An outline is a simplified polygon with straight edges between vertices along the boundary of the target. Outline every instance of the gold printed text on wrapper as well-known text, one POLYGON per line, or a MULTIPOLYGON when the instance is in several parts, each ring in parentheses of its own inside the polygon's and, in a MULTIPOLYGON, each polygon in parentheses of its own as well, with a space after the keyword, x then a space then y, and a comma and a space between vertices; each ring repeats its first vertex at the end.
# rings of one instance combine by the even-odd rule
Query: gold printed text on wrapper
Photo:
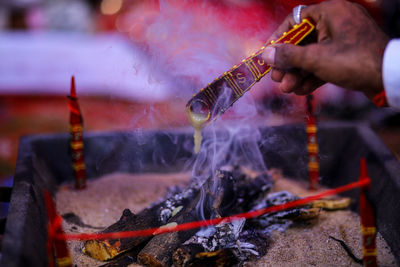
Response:
MULTIPOLYGON (((238 65, 236 65, 230 70, 226 72, 200 91, 190 99, 186 106, 186 116, 193 127, 195 131, 194 135, 195 153, 199 152, 202 136, 201 131, 205 123, 214 119, 220 114, 224 112, 257 82, 271 70, 271 67, 263 60, 262 55, 265 47, 262 47, 261 50, 244 60, 238 65), (225 97, 219 97, 223 95, 225 97)), ((305 38, 310 33, 314 30, 315 26, 309 19, 304 19, 300 24, 296 25, 289 31, 285 33, 278 39, 270 43, 286 43, 297 44, 305 38)))
MULTIPOLYGON (((192 97, 187 104, 187 111, 188 117, 194 112, 198 112, 198 110, 193 110, 193 104, 200 106, 201 111, 207 119, 206 121, 210 121, 220 114, 224 112, 257 82, 270 71, 271 67, 265 63, 262 57, 262 54, 265 47, 262 47, 262 49, 246 59, 242 61, 239 65, 235 65, 232 69, 226 72, 204 88, 198 93, 192 97), (227 88, 231 93, 227 94, 227 99, 222 101, 218 98, 225 93, 227 88)), ((315 26, 309 19, 304 19, 300 24, 296 25, 289 31, 285 33, 278 39, 270 43, 274 44, 281 43, 286 43, 297 44, 303 40, 306 36, 314 30, 315 26)))

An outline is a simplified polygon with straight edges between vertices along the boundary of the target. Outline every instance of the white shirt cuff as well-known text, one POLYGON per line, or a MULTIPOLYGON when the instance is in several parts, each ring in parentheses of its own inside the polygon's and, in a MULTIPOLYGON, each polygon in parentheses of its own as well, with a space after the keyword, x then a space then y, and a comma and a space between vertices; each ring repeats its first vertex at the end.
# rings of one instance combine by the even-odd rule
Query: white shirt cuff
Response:
POLYGON ((384 87, 385 89, 387 100, 390 106, 400 109, 400 39, 392 39, 387 45, 384 53, 382 74, 384 87))

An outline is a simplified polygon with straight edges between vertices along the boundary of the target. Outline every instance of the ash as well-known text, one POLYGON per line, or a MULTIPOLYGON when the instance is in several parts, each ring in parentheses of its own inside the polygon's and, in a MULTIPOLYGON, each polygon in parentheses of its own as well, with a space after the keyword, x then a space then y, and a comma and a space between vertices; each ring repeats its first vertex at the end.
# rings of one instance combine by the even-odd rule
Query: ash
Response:
MULTIPOLYGON (((285 210, 273 213, 268 213, 257 218, 251 220, 251 224, 258 228, 263 228, 263 232, 267 234, 271 233, 273 231, 284 231, 293 224, 293 218, 297 218, 300 214, 303 208, 295 208, 293 209, 285 210)), ((280 191, 268 194, 262 201, 253 206, 252 210, 256 210, 266 208, 273 206, 284 204, 288 202, 294 201, 299 199, 299 197, 287 191, 280 191)))
MULTIPOLYGON (((247 262, 261 257, 266 254, 268 246, 270 234, 274 231, 284 231, 293 223, 293 219, 300 216, 301 208, 295 208, 293 209, 267 214, 254 219, 248 220, 241 218, 231 222, 223 222, 215 226, 212 226, 202 229, 184 243, 184 245, 196 244, 201 246, 207 252, 211 252, 220 250, 229 249, 235 256, 239 262, 237 266, 241 266, 247 262)), ((271 188, 271 184, 259 186, 264 196, 258 196, 251 204, 253 210, 259 209, 282 204, 299 199, 300 198, 286 191, 267 193, 271 188)))
POLYGON ((167 200, 162 200, 152 204, 155 205, 162 202, 163 206, 159 210, 159 221, 164 224, 166 224, 168 220, 180 211, 187 200, 192 199, 195 193, 198 189, 199 185, 193 184, 184 190, 177 186, 171 188, 167 194, 167 200))
POLYGON ((195 244, 201 245, 205 251, 210 252, 225 249, 230 249, 239 261, 243 263, 251 259, 260 257, 265 254, 266 250, 264 247, 266 246, 268 240, 267 236, 258 231, 250 230, 243 230, 246 222, 244 218, 227 223, 223 222, 215 226, 208 227, 199 231, 191 238, 184 243, 184 245, 195 244))
POLYGON ((197 232, 194 236, 183 244, 198 244, 202 245, 205 250, 210 252, 229 247, 235 247, 239 238, 240 233, 241 233, 245 223, 245 219, 239 219, 233 222, 225 223, 223 222, 215 226, 211 226, 201 230, 197 232))

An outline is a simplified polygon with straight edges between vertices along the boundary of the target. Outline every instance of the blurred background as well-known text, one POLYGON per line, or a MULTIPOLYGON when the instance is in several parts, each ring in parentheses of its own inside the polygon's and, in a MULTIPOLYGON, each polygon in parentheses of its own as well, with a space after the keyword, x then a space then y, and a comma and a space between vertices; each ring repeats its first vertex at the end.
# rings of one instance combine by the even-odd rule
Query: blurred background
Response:
MULTIPOLYGON (((143 129, 162 129, 187 126, 184 111, 185 104, 194 93, 235 64, 259 49, 274 30, 296 5, 316 3, 320 1, 278 0, 115 0, 0 0, 0 186, 11 186, 16 162, 19 138, 31 134, 68 132, 69 110, 66 96, 69 92, 70 76, 74 74, 86 131, 132 130, 143 129)), ((316 111, 321 121, 332 120, 360 121, 372 125, 396 156, 400 154, 400 114, 391 109, 377 109, 361 94, 345 90, 331 85, 326 85, 315 93, 316 111)), ((258 113, 257 121, 272 125, 293 122, 303 122, 305 97, 281 94, 276 85, 267 76, 250 91, 258 113)), ((359 0, 381 27, 392 37, 398 37, 400 32, 400 2, 396 0, 359 0)))

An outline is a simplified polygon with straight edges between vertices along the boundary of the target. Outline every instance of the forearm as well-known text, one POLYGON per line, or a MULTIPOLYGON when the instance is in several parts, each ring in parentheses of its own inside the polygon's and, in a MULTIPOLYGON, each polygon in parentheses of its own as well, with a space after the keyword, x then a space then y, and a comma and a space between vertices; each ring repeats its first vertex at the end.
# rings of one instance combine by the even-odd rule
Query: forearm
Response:
POLYGON ((400 108, 400 39, 392 39, 386 47, 384 54, 382 70, 382 74, 383 82, 386 93, 388 103, 391 107, 400 108))

